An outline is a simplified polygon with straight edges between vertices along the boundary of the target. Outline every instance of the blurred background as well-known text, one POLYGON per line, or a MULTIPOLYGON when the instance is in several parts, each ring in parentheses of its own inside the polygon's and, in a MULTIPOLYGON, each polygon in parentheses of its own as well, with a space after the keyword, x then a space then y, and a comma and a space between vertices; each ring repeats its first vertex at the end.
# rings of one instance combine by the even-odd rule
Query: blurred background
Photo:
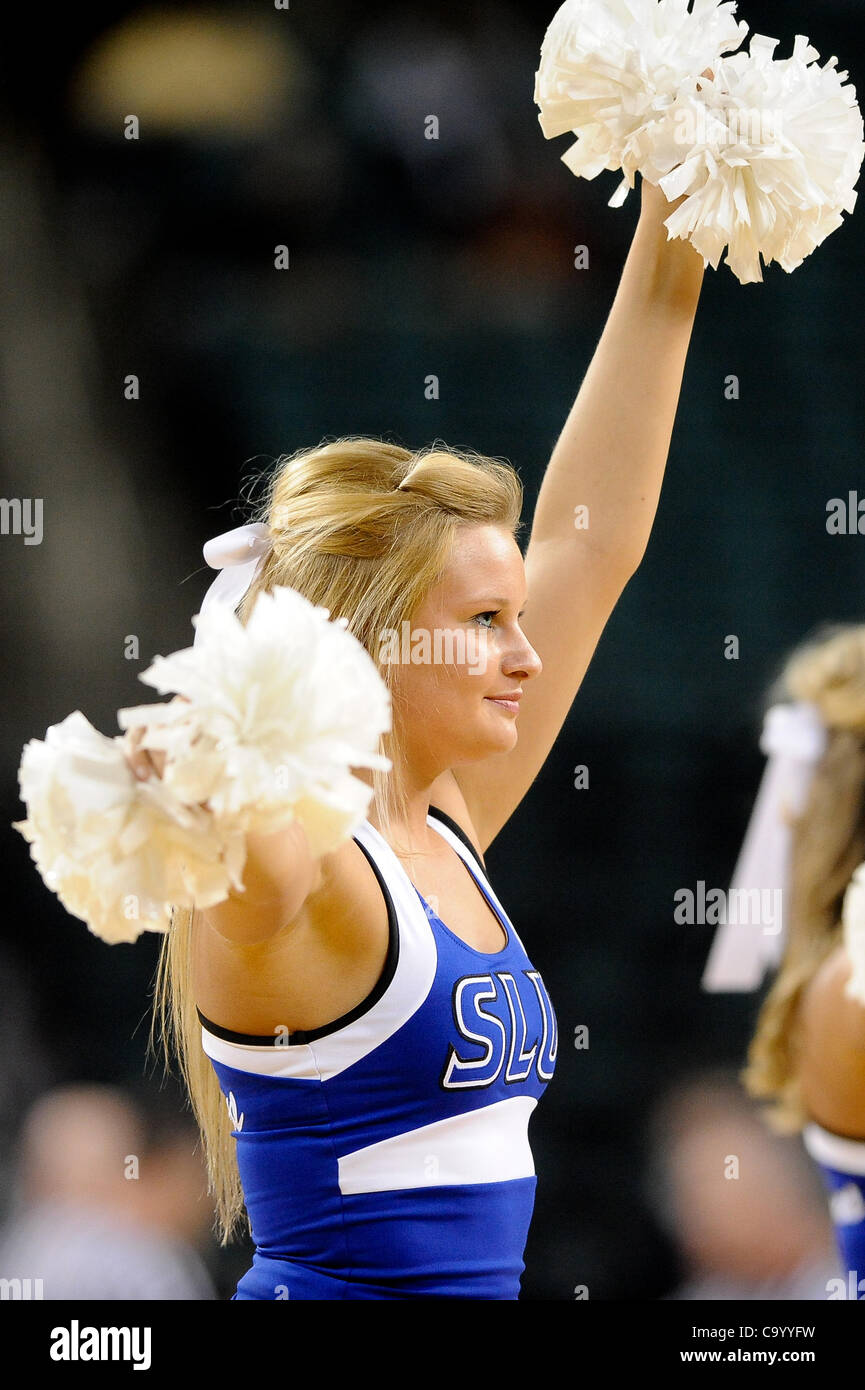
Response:
MULTIPOLYGON (((42 536, 1 535, 3 936, 0 948, 0 1277, 52 1275, 52 1297, 228 1298, 250 1258, 248 1245, 217 1248, 192 1119, 146 1050, 157 939, 107 948, 47 892, 11 822, 23 817, 16 776, 23 745, 76 708, 111 735, 117 708, 151 698, 135 677, 154 657, 191 643, 191 619, 210 580, 200 555, 204 540, 247 519, 238 501, 277 456, 343 433, 367 433, 414 448, 437 439, 510 460, 525 482, 525 540, 542 474, 605 323, 640 207, 636 191, 619 211, 606 206, 619 176, 576 181, 560 161, 569 139, 543 140, 532 95, 541 41, 555 8, 513 1, 260 4, 100 5, 20 10, 0 96, 0 490, 5 499, 43 499, 42 536), (573 268, 577 244, 589 246, 590 269, 573 268), (440 117, 438 141, 422 136, 428 114, 440 117), (274 268, 275 247, 288 248, 289 268, 274 268), (439 377, 439 399, 425 397, 428 375, 439 377), (131 1154, 141 1171, 118 1175, 131 1154)), ((726 267, 707 271, 656 525, 645 561, 623 595, 544 773, 487 854, 490 876, 554 997, 561 1032, 556 1078, 531 1126, 539 1184, 522 1297, 636 1300, 739 1297, 820 1298, 837 1264, 822 1192, 797 1140, 770 1136, 736 1081, 761 997, 703 995, 699 982, 714 928, 673 923, 675 890, 728 884, 764 763, 757 747, 765 692, 788 649, 825 621, 863 621, 865 537, 826 534, 826 503, 863 487, 861 209, 791 276, 772 265, 762 285, 741 287, 726 267), (747 1181, 722 1182, 723 1155, 748 1153, 747 1181), (574 789, 576 766, 589 766, 590 788, 574 789), (727 635, 739 637, 739 659, 724 659, 727 635), (729 375, 739 378, 739 399, 724 397, 729 375), (577 1027, 589 1028, 589 1047, 573 1046, 577 1027)), ((788 49, 799 32, 858 81, 863 69, 858 0, 747 0, 738 15, 788 49)))

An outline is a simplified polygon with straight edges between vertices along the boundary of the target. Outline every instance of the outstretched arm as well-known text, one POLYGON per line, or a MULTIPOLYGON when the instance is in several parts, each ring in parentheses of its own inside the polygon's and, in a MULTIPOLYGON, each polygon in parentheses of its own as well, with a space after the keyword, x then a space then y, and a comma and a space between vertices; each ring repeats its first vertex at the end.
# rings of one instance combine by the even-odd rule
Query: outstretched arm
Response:
POLYGON ((564 544, 574 557, 589 557, 590 565, 626 582, 642 561, 656 512, 671 439, 684 368, 703 277, 703 260, 690 243, 678 240, 667 243, 663 221, 677 204, 667 203, 661 191, 644 182, 640 217, 606 326, 546 470, 536 507, 526 560, 542 561, 542 548, 564 544), (586 530, 575 529, 575 507, 587 507, 590 521, 586 530))
POLYGON ((668 241, 663 221, 673 208, 659 190, 644 182, 640 216, 612 309, 589 367, 546 470, 538 500, 525 558, 528 600, 522 628, 544 663, 542 676, 526 684, 518 722, 518 742, 512 751, 453 770, 484 851, 516 808, 538 774, 564 722, 610 614, 644 555, 657 508, 704 270, 702 258, 687 241, 668 241), (579 528, 574 522, 587 519, 589 525, 579 528))

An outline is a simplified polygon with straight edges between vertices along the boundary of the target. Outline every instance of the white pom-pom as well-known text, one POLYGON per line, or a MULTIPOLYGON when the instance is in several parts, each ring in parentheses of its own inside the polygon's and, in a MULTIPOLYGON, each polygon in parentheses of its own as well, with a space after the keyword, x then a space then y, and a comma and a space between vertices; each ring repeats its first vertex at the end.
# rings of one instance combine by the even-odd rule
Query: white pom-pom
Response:
POLYGON ((91 931, 109 943, 135 941, 142 931, 164 931, 168 929, 171 903, 190 907, 194 898, 204 907, 225 898, 231 885, 239 888, 241 861, 226 855, 222 838, 213 830, 212 819, 202 808, 185 806, 157 779, 139 783, 124 758, 121 738, 108 739, 93 728, 79 710, 47 730, 45 741, 31 740, 24 749, 19 772, 20 794, 28 809, 28 819, 13 824, 30 843, 32 857, 44 880, 71 914, 86 922, 91 931))
POLYGON ((566 0, 551 21, 542 44, 534 95, 544 136, 550 138, 571 131, 578 139, 561 157, 575 175, 592 179, 604 169, 624 169, 626 177, 613 199, 621 204, 640 166, 640 136, 647 126, 662 116, 682 83, 692 83, 723 54, 739 47, 748 32, 748 24, 734 20, 736 4, 717 0, 695 0, 691 10, 688 0, 566 0))
POLYGON ((226 604, 215 604, 195 619, 197 645, 157 659, 139 678, 162 693, 174 692, 186 699, 166 706, 143 706, 118 712, 120 727, 145 726, 140 746, 166 752, 165 782, 184 799, 204 801, 225 826, 235 823, 245 832, 270 833, 297 817, 306 832, 314 855, 327 853, 352 833, 367 811, 373 790, 350 773, 350 767, 390 769, 390 761, 377 751, 381 734, 390 728, 390 695, 371 657, 341 621, 329 622, 327 609, 316 607, 293 589, 281 588, 260 595, 245 627, 226 604))
POLYGON ((845 894, 843 906, 843 942, 852 966, 852 972, 845 988, 847 995, 865 1006, 865 862, 855 870, 845 894))
POLYGON ((789 273, 842 223, 842 211, 853 212, 857 196, 854 189, 865 153, 862 117, 846 73, 838 73, 834 56, 820 68, 819 55, 804 36, 797 36, 791 58, 773 59, 778 40, 754 34, 749 53, 719 60, 712 81, 702 81, 699 92, 681 91, 663 119, 647 132, 643 172, 650 182, 659 183, 670 201, 687 195, 666 221, 669 236, 687 238, 715 269, 726 247, 726 262, 742 284, 762 281, 760 257, 766 266, 775 260, 789 273))
POLYGON ((862 117, 846 72, 838 72, 834 56, 820 68, 818 52, 799 34, 789 59, 774 59, 777 40, 754 34, 748 52, 730 53, 740 45, 748 26, 732 21, 733 6, 698 0, 689 12, 686 0, 570 0, 557 12, 545 38, 534 92, 546 137, 571 129, 578 140, 562 157, 575 174, 593 179, 602 169, 623 169, 624 177, 609 203, 621 206, 638 173, 663 189, 669 201, 685 198, 665 221, 669 237, 688 239, 714 269, 726 247, 726 262, 743 284, 762 280, 760 258, 792 272, 855 207, 855 189, 865 152, 862 117))
POLYGON ((391 768, 390 760, 377 752, 380 736, 391 727, 390 695, 370 656, 345 626, 289 588, 260 595, 246 628, 226 604, 215 604, 196 618, 199 645, 157 659, 139 678, 163 693, 176 692, 182 699, 120 710, 120 728, 141 728, 140 747, 166 753, 163 777, 138 781, 125 759, 123 738, 106 739, 78 711, 25 746, 18 777, 29 818, 14 825, 31 844, 31 854, 43 878, 69 911, 107 942, 135 941, 142 931, 167 931, 172 907, 209 907, 242 889, 247 834, 273 832, 297 819, 305 829, 313 854, 322 856, 350 836, 367 812, 374 790, 352 774, 351 768, 391 768))

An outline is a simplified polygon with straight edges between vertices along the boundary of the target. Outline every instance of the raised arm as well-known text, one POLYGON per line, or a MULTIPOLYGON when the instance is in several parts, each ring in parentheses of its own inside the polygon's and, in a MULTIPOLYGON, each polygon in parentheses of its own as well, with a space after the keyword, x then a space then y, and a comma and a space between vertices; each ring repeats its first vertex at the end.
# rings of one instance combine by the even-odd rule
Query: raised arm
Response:
POLYGON ((544 663, 543 675, 525 685, 515 749, 453 772, 485 850, 516 808, 538 774, 564 722, 610 614, 643 557, 655 517, 703 275, 703 260, 688 242, 668 241, 663 221, 673 208, 658 189, 643 183, 640 217, 612 308, 588 370, 547 467, 541 487, 525 558, 528 599, 522 629, 544 663))

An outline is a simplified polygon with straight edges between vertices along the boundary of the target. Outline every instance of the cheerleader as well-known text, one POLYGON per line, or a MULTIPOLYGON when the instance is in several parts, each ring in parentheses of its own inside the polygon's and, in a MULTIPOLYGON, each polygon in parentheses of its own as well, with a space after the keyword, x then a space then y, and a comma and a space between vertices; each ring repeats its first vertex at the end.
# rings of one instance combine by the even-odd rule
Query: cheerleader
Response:
MULTIPOLYGON (((783 931, 774 938, 783 949, 770 948, 770 957, 779 955, 777 974, 761 1008, 742 1077, 751 1096, 771 1102, 765 1117, 778 1131, 800 1133, 825 1182, 845 1277, 827 1296, 865 1298, 865 1000, 847 993, 852 964, 844 940, 843 907, 851 876, 865 858, 865 626, 832 627, 795 650, 786 663, 775 691, 788 703, 773 704, 762 743, 771 761, 734 879, 741 886, 754 885, 759 877, 780 887, 784 902, 783 931)), ((706 973, 710 988, 755 987, 766 963, 752 956, 755 972, 749 978, 746 939, 758 944, 761 935, 753 927, 721 931, 706 973)))
MULTIPOLYGON (((205 558, 242 582, 223 591, 247 622, 260 595, 284 585, 341 617, 376 662, 392 698, 393 728, 382 740, 392 770, 358 772, 374 788, 369 815, 333 853, 314 856, 301 825, 248 839, 243 891, 206 910, 177 911, 161 954, 154 1021, 179 1057, 202 1135, 223 1243, 238 1230, 245 1206, 256 1251, 235 1299, 517 1298, 537 1182, 526 1127, 556 1065, 558 1023, 544 983, 490 882, 483 857, 540 773, 567 715, 604 627, 644 553, 657 505, 705 265, 688 241, 668 241, 663 221, 671 209, 660 190, 644 184, 640 217, 608 322, 545 472, 525 554, 517 543, 523 492, 512 467, 479 455, 434 447, 418 453, 368 438, 341 438, 280 461, 258 522, 209 544, 205 558), (382 634, 403 634, 452 638, 450 656, 384 660, 382 634)), ((137 776, 159 774, 159 762, 130 737, 128 756, 137 776)))

